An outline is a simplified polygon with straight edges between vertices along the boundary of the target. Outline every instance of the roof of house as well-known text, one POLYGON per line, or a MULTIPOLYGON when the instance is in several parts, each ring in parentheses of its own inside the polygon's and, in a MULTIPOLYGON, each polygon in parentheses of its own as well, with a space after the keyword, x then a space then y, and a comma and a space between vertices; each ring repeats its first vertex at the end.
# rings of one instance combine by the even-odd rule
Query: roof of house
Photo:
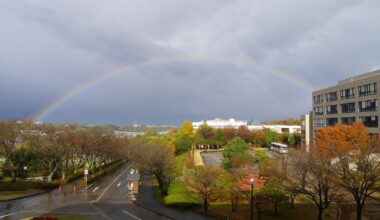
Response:
POLYGON ((127 176, 127 180, 140 180, 140 174, 128 174, 127 176))

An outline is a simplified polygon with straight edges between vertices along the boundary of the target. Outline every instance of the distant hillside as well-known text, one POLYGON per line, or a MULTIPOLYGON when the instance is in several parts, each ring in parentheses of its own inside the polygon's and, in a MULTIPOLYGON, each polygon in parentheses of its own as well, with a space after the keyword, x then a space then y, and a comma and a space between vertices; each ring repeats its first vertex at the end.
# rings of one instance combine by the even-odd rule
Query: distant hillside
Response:
POLYGON ((264 124, 269 125, 301 125, 301 121, 300 119, 288 118, 290 119, 278 120, 273 120, 265 122, 264 124))
POLYGON ((104 126, 113 131, 117 131, 134 132, 141 132, 154 131, 158 132, 167 131, 171 129, 175 129, 176 127, 177 126, 169 125, 119 125, 121 126, 115 125, 105 125, 107 126, 104 126))

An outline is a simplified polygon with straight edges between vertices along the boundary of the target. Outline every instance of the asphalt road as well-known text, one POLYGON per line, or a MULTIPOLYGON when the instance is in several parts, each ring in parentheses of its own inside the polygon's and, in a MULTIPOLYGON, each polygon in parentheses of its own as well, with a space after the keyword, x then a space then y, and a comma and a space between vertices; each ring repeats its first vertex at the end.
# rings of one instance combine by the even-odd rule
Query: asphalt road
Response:
MULTIPOLYGON (((179 219, 166 215, 162 215, 159 210, 154 211, 137 205, 132 202, 131 198, 127 193, 127 174, 130 170, 130 166, 126 165, 112 174, 107 176, 100 181, 93 184, 86 190, 79 190, 73 191, 78 182, 71 183, 62 188, 60 191, 57 189, 47 193, 31 197, 8 202, 0 202, 0 219, 19 219, 46 214, 60 214, 83 215, 87 216, 91 219, 99 220, 108 219, 129 219, 133 220, 146 219, 179 219)), ((181 216, 181 213, 177 213, 174 209, 171 214, 176 214, 181 216)), ((186 215, 188 213, 182 213, 186 215)))

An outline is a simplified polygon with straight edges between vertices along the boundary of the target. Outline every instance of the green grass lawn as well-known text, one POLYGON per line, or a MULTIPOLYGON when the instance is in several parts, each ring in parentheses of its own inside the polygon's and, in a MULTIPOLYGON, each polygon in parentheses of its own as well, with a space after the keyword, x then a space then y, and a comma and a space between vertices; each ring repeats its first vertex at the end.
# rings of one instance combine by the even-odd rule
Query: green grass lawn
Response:
POLYGON ((200 201, 197 195, 190 192, 189 192, 184 183, 179 181, 180 182, 173 182, 170 186, 168 190, 168 194, 164 199, 164 204, 168 206, 171 206, 181 208, 185 208, 190 207, 196 205, 200 205, 200 201))
POLYGON ((13 199, 21 198, 26 196, 41 192, 43 192, 43 191, 36 189, 26 189, 28 190, 10 191, 0 191, 0 201, 7 201, 13 199))
MULTIPOLYGON (((288 207, 280 207, 278 216, 275 216, 272 206, 268 204, 269 206, 262 207, 261 218, 263 220, 284 220, 307 219, 317 219, 317 207, 313 204, 306 203, 302 204, 296 204, 295 210, 288 207)), ((228 216, 233 219, 241 220, 250 218, 250 208, 249 204, 239 204, 237 212, 232 212, 230 204, 212 203, 209 208, 209 214, 228 216)), ((333 205, 331 208, 327 209, 324 213, 323 220, 330 220, 336 219, 336 209, 333 205)), ((254 207, 253 217, 257 220, 257 212, 254 207)))

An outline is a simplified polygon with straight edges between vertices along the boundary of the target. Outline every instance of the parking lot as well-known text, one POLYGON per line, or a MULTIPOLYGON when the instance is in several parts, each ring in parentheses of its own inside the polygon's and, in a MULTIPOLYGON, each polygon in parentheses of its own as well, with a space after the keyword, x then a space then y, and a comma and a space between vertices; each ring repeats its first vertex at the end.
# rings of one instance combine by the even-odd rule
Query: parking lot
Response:
POLYGON ((222 167, 223 152, 221 151, 210 151, 208 152, 203 152, 201 153, 203 161, 205 166, 211 166, 222 167))

